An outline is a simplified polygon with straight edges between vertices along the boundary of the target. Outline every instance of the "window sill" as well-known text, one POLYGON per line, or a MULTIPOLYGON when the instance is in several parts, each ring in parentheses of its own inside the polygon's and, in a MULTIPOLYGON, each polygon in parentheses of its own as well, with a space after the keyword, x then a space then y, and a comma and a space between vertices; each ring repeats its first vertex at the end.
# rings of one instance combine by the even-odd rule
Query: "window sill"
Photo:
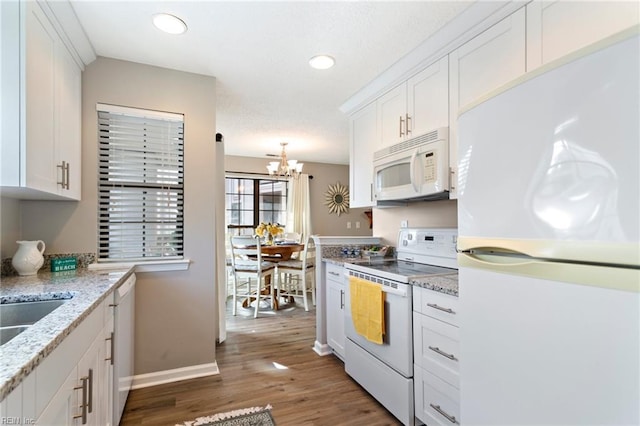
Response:
POLYGON ((147 272, 183 271, 184 270, 188 270, 191 261, 188 259, 180 259, 182 260, 148 261, 141 262, 119 263, 104 262, 102 263, 95 263, 88 265, 88 270, 102 270, 117 269, 134 268, 135 273, 147 272))

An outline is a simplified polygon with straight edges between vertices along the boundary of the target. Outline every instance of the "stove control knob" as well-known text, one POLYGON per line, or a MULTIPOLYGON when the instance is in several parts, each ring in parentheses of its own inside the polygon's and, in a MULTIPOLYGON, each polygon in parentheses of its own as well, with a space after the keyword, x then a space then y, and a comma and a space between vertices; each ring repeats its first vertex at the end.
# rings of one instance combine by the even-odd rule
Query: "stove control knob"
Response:
POLYGON ((407 246, 408 245, 408 241, 407 240, 403 240, 402 243, 403 246, 407 246))

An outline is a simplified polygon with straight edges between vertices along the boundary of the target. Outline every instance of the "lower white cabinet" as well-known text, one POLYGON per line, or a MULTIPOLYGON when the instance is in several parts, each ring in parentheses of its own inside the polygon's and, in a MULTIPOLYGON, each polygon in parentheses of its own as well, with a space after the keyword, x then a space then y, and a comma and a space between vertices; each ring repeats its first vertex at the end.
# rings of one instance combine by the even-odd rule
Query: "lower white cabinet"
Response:
POLYGON ((458 321, 459 309, 457 297, 417 287, 413 287, 414 304, 413 321, 414 343, 414 379, 415 417, 428 425, 443 425, 460 424, 460 345, 458 321))
POLYGON ((113 307, 113 294, 108 297, 92 312, 63 340, 61 344, 39 364, 10 395, 22 400, 21 410, 15 410, 11 407, 18 407, 16 402, 7 407, 7 413, 21 418, 26 422, 42 425, 85 425, 108 426, 113 424, 113 369, 112 365, 113 349, 112 341, 114 328, 113 307), (33 381, 38 386, 30 386, 33 381))
POLYGON ((79 397, 78 392, 77 367, 74 367, 62 384, 58 390, 51 399, 44 410, 37 419, 36 424, 45 425, 72 425, 81 423, 75 421, 75 416, 80 412, 78 406, 79 397))
POLYGON ((112 424, 112 385, 113 378, 111 364, 111 341, 113 329, 113 318, 111 304, 114 296, 110 296, 84 320, 43 362, 35 371, 39 386, 36 392, 36 401, 43 401, 40 405, 44 405, 37 418, 36 425, 89 425, 104 426, 112 424), (69 373, 61 381, 59 371, 69 369, 69 373), (54 396, 47 398, 52 391, 54 396))
POLYGON ((326 263, 325 274, 327 305, 327 342, 337 356, 343 360, 345 355, 345 335, 344 320, 345 298, 345 288, 344 267, 329 263, 326 263))

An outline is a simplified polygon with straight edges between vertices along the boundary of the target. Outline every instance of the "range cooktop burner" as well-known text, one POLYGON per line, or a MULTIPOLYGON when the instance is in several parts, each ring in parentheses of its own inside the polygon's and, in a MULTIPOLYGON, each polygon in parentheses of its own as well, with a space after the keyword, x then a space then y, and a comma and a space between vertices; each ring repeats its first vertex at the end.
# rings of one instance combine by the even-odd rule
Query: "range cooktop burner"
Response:
POLYGON ((458 272, 454 269, 430 265, 400 260, 390 260, 392 261, 364 263, 358 263, 358 266, 366 267, 369 270, 373 270, 408 277, 431 275, 438 275, 458 272))

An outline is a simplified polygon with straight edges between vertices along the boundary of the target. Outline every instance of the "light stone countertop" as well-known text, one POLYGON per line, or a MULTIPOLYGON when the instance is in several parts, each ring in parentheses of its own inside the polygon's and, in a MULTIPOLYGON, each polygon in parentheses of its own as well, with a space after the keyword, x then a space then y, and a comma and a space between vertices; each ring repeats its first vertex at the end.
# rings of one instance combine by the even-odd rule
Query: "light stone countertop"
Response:
POLYGON ((81 269, 57 273, 41 272, 34 276, 25 276, 3 277, 0 286, 0 303, 6 303, 58 299, 69 299, 69 300, 29 328, 0 347, 0 402, 38 365, 108 296, 133 273, 133 268, 122 269, 96 270, 81 269))
POLYGON ((455 273, 443 275, 434 275, 416 278, 410 281, 412 285, 458 297, 458 274, 456 271, 455 273))

